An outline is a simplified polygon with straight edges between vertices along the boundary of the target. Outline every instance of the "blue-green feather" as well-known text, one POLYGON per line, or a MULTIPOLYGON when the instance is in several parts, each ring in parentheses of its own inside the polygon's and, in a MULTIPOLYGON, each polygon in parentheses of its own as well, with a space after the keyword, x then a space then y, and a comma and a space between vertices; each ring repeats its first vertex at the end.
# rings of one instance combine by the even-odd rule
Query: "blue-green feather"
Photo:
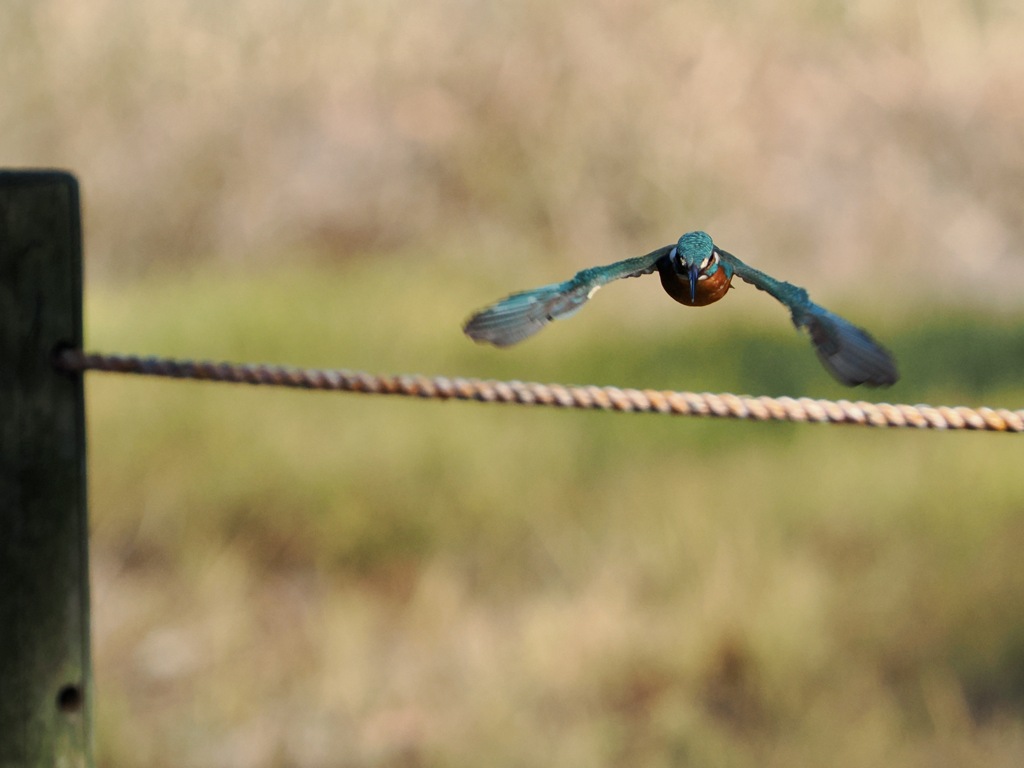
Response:
POLYGON ((672 246, 666 246, 643 256, 628 259, 605 266, 588 268, 577 273, 571 280, 513 294, 492 305, 477 312, 466 321, 463 331, 476 341, 490 343, 501 348, 513 345, 537 333, 550 321, 569 317, 578 312, 597 289, 614 280, 648 274, 654 271, 656 262, 670 250, 672 246))
POLYGON ((807 330, 820 362, 833 377, 845 385, 889 386, 900 378, 892 355, 866 331, 811 301, 806 290, 787 282, 778 280, 746 264, 733 255, 718 249, 720 260, 743 280, 768 293, 790 309, 792 321, 797 328, 807 330))

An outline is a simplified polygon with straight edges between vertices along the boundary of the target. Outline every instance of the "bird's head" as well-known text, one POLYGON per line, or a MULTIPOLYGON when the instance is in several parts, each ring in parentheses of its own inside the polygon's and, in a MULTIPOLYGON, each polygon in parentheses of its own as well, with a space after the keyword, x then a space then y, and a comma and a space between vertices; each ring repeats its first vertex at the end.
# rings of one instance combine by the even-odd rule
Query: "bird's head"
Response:
POLYGON ((680 237, 671 255, 676 271, 688 278, 690 286, 691 301, 695 301, 697 282, 700 278, 712 274, 717 268, 718 260, 711 237, 703 231, 688 232, 680 237))

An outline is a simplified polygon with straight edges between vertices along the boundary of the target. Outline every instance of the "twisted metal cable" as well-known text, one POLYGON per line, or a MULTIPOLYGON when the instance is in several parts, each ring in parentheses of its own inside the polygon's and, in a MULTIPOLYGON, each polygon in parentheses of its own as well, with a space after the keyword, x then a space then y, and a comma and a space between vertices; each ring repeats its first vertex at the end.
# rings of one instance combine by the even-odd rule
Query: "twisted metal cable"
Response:
POLYGON ((163 377, 272 386, 473 401, 643 413, 656 413, 769 421, 846 424, 879 427, 910 427, 926 429, 1024 432, 1024 410, 895 404, 839 400, 664 391, 603 386, 580 386, 413 375, 376 375, 358 371, 305 369, 267 364, 243 364, 90 353, 75 349, 64 349, 55 354, 55 367, 68 372, 103 371, 163 377))

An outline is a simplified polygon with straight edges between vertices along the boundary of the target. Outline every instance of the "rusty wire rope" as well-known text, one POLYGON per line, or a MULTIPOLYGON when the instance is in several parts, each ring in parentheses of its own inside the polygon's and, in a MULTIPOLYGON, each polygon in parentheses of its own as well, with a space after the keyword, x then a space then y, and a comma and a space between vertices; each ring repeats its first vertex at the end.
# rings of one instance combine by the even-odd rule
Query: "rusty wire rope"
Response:
POLYGON ((655 413, 768 421, 847 424, 878 427, 910 427, 927 429, 1024 432, 1024 410, 876 403, 857 401, 682 392, 600 386, 578 386, 421 375, 378 375, 357 371, 307 369, 265 364, 244 364, 91 353, 65 348, 55 356, 55 367, 69 372, 102 371, 162 377, 309 389, 395 395, 444 400, 458 400, 642 413, 655 413))

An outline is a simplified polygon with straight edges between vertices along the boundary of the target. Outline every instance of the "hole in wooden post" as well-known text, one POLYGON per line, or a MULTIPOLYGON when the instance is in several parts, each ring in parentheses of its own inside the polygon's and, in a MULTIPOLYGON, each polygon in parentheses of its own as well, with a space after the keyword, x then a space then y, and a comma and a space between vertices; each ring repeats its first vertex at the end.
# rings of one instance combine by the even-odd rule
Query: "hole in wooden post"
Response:
POLYGON ((83 696, 81 688, 77 685, 73 684, 69 684, 62 687, 59 691, 57 697, 57 706, 60 711, 66 713, 73 713, 77 712, 81 709, 83 701, 83 696))
POLYGON ((51 353, 51 361, 56 369, 62 373, 70 373, 63 367, 61 359, 63 352, 77 348, 72 342, 62 340, 55 345, 51 353))

